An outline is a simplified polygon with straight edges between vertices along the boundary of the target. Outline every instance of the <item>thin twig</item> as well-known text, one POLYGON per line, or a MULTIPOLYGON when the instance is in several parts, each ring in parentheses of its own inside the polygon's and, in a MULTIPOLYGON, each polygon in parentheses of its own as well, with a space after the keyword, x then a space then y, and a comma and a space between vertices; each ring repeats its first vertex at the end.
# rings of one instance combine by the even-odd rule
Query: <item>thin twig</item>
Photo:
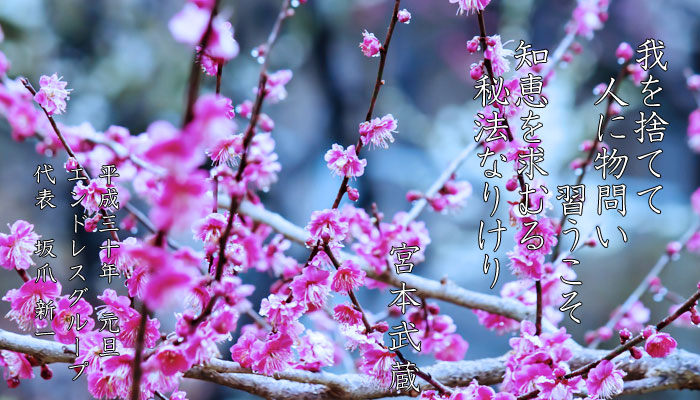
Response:
POLYGON ((575 31, 573 31, 568 33, 564 36, 555 49, 551 58, 550 62, 547 63, 542 73, 542 77, 547 77, 550 72, 556 67, 561 60, 566 51, 572 43, 576 36, 575 31))
MULTIPOLYGON (((366 330, 366 334, 368 335, 373 331, 372 327, 367 318, 364 310, 357 299, 352 290, 348 291, 348 295, 357 311, 359 311, 362 315, 362 320, 366 330)), ((324 251, 328 256, 337 271, 341 266, 330 248, 328 244, 324 244, 324 251)))
POLYGON ((476 148, 481 142, 471 142, 468 146, 463 149, 449 164, 441 173, 438 177, 424 194, 422 198, 416 201, 401 223, 405 226, 417 218, 426 206, 428 204, 427 199, 435 195, 439 191, 466 159, 476 148))
MULTIPOLYGON (((244 135, 242 155, 235 178, 236 182, 241 182, 247 163, 248 150, 252 141, 259 116, 266 93, 267 73, 267 68, 269 57, 269 51, 275 43, 282 25, 282 22, 291 15, 289 12, 290 0, 283 0, 281 10, 266 43, 266 52, 264 61, 261 68, 259 76, 258 89, 250 120, 244 135)), ((238 211, 238 208, 242 200, 238 198, 236 194, 232 194, 230 200, 229 211, 226 227, 219 240, 218 247, 218 256, 214 279, 219 282, 223 276, 223 272, 226 261, 225 251, 227 242, 232 230, 234 218, 238 211)), ((216 295, 211 298, 197 318, 193 319, 190 325, 192 330, 209 316, 213 310, 215 302, 219 299, 216 295)))
MULTIPOLYGON (((586 374, 604 360, 612 361, 616 357, 624 353, 644 340, 641 332, 636 336, 625 343, 618 346, 603 357, 595 361, 589 363, 560 378, 562 380, 568 380, 586 374)), ((687 299, 675 312, 669 315, 661 321, 655 325, 657 331, 660 331, 664 328, 669 325, 683 314, 689 311, 692 306, 693 308, 700 297, 700 290, 697 290, 694 294, 687 299)), ((537 397, 539 390, 534 390, 517 398, 517 400, 524 400, 533 399, 537 397)))
POLYGON ((215 92, 217 95, 221 93, 222 71, 223 73, 223 62, 218 62, 217 64, 216 83, 215 92))
POLYGON ((146 324, 148 316, 148 310, 145 303, 142 303, 140 311, 141 315, 135 343, 132 373, 132 385, 130 395, 130 400, 139 400, 141 391, 140 388, 140 383, 142 375, 142 370, 141 361, 145 338, 146 324))
MULTIPOLYGON (((438 390, 441 395, 443 394, 450 395, 451 391, 444 385, 435 379, 428 373, 416 368, 414 371, 415 375, 419 376, 438 390)), ((366 330, 366 335, 369 335, 373 329, 367 318, 364 310, 354 294, 352 290, 347 293, 348 294, 356 310, 360 312, 362 316, 362 320, 366 330)), ((324 244, 324 251, 328 256, 337 271, 340 268, 340 264, 333 253, 328 244, 324 244)), ((407 364, 408 362, 401 352, 398 349, 394 351, 401 361, 402 363, 407 364)), ((384 346, 381 342, 380 345, 384 346)), ((426 325, 427 323, 427 317, 426 319, 426 325)))
MULTIPOLYGON (((615 325, 632 306, 635 302, 639 300, 649 287, 652 280, 656 277, 663 271, 665 267, 674 260, 666 251, 658 260, 651 270, 647 274, 637 287, 613 315, 605 325, 606 328, 612 330, 615 325)), ((700 221, 696 220, 684 235, 681 240, 681 248, 685 248, 688 242, 692 237, 700 228, 700 221)), ((595 348, 600 344, 600 339, 596 338, 588 347, 595 348)))
MULTIPOLYGON (((88 186, 91 180, 88 171, 77 161, 75 154, 58 127, 54 119, 43 106, 39 105, 42 110, 48 119, 54 131, 68 154, 71 158, 75 159, 83 179, 85 179, 88 186)), ((28 80, 28 79, 22 77, 20 80, 25 87, 33 96, 36 95, 36 91, 28 80)), ((114 241, 118 242, 120 241, 117 232, 112 230, 110 231, 110 235, 114 241)), ((103 217, 108 217, 107 213, 104 209, 100 208, 100 212, 103 217)))
MULTIPOLYGON (((381 47, 379 65, 374 87, 370 100, 369 107, 364 121, 370 121, 372 118, 376 102, 381 88, 384 84, 383 75, 389 47, 395 27, 398 21, 398 13, 401 0, 396 0, 393 8, 392 15, 385 39, 381 47)), ((342 181, 335 199, 333 203, 332 209, 338 208, 343 197, 347 190, 349 177, 345 176, 342 181)), ((355 145, 356 154, 358 157, 364 144, 359 136, 355 145)))
POLYGON ((195 51, 191 65, 190 73, 188 81, 187 102, 182 126, 187 125, 194 117, 194 105, 198 96, 202 58, 207 47, 213 28, 213 22, 218 13, 219 0, 215 0, 215 1, 210 14, 205 32, 201 39, 198 47, 195 51))

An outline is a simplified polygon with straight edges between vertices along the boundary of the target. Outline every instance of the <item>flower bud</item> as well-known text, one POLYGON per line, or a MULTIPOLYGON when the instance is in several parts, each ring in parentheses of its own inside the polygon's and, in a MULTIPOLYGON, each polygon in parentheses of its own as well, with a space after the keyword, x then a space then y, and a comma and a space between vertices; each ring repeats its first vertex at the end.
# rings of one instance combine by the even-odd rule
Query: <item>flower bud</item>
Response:
POLYGON ((406 200, 410 202, 413 202, 422 198, 423 198, 423 194, 420 192, 415 190, 411 190, 406 193, 406 200))
POLYGON ((41 377, 45 380, 49 380, 53 377, 53 373, 50 368, 46 365, 45 364, 41 366, 41 374, 40 372, 41 377))
POLYGON ((516 177, 513 177, 507 181, 506 185, 506 189, 509 191, 515 191, 518 187, 518 182, 516 177))
POLYGON ((632 336, 630 331, 626 328, 624 328, 619 331, 620 341, 620 343, 623 344, 627 342, 631 337, 632 336))
POLYGON ((475 80, 478 80, 483 74, 483 65, 480 63, 475 63, 471 65, 470 72, 470 77, 475 80))
POLYGON ((598 96, 602 95, 605 91, 607 87, 608 86, 604 83, 599 83, 599 84, 595 86, 593 90, 593 94, 596 96, 598 96))
POLYGON ((690 90, 695 91, 699 91, 700 89, 700 76, 699 74, 695 74, 690 76, 687 78, 687 85, 690 90))
POLYGON ((700 325, 700 314, 694 306, 693 308, 691 308, 691 321, 695 326, 700 325))
POLYGON ((577 158, 572 161, 569 166, 570 166, 570 169, 574 170, 579 169, 584 167, 587 161, 581 158, 577 158))
POLYGON ((578 54, 582 53, 583 49, 582 45, 581 44, 577 42, 573 42, 570 47, 570 49, 574 54, 578 54))
POLYGON ((410 24, 411 14, 407 9, 403 9, 398 12, 397 17, 398 17, 398 21, 405 24, 410 24))
POLYGON ((275 125, 274 122, 267 114, 261 113, 258 118, 258 122, 260 127, 262 131, 266 132, 270 132, 274 130, 275 125))
POLYGON ((359 198, 359 193, 358 189, 348 186, 347 189, 348 198, 352 201, 357 201, 359 198))
POLYGON ((611 103, 608 109, 608 111, 611 116, 615 116, 620 114, 622 110, 621 106, 616 102, 612 102, 614 103, 611 103))
POLYGON ((632 48, 630 44, 626 42, 621 42, 616 51, 616 56, 618 60, 618 63, 622 64, 627 61, 631 59, 634 53, 632 48))
POLYGON ((586 152, 590 151, 593 147, 594 142, 591 140, 585 140, 580 144, 579 149, 582 151, 586 152))
POLYGON ((382 322, 375 324, 372 328, 372 329, 381 333, 384 333, 388 331, 389 329, 388 323, 386 321, 382 321, 382 322))
POLYGON ((79 165, 76 159, 72 157, 69 157, 67 161, 64 164, 65 169, 70 172, 71 171, 79 168, 79 165))
POLYGON ((632 347, 631 349, 630 347, 630 353, 633 359, 638 359, 642 358, 643 354, 640 349, 636 347, 632 347))
POLYGON ((467 51, 470 53, 474 53, 478 51, 480 43, 479 40, 478 36, 475 36, 473 39, 467 42, 467 51))

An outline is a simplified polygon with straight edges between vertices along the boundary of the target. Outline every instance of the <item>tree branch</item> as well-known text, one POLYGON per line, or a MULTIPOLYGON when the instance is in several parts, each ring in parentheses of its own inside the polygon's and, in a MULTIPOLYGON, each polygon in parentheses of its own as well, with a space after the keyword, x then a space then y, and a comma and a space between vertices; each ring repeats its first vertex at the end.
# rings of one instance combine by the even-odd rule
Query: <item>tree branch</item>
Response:
MULTIPOLYGON (((424 297, 440 300, 473 309, 479 309, 518 320, 530 319, 534 321, 534 310, 515 300, 477 292, 465 289, 448 280, 440 282, 414 275, 398 277, 390 273, 378 274, 360 258, 341 252, 342 257, 354 259, 362 268, 370 278, 397 287, 401 287, 401 280, 405 281, 408 286, 417 288, 424 297)), ((279 214, 267 210, 260 206, 256 206, 246 200, 239 205, 239 212, 259 222, 264 223, 294 242, 304 245, 307 235, 304 229, 292 223, 279 214)), ((220 207, 229 207, 223 199, 220 203, 220 207)), ((545 330, 551 330, 551 326, 545 322, 545 330)))
MULTIPOLYGON (((633 292, 629 296, 625 301, 604 326, 612 330, 617 323, 632 306, 636 302, 640 299, 648 289, 653 279, 658 276, 673 259, 668 253, 664 253, 633 292)), ((696 220, 691 227, 683 236, 681 240, 682 248, 685 248, 694 233, 700 229, 700 221, 696 220)), ((600 339, 598 336, 590 345, 591 348, 596 348, 600 343, 600 339)), ((684 298, 681 302, 685 300, 684 298)))
MULTIPOLYGON (((312 399, 369 399, 398 396, 380 385, 370 377, 360 374, 335 374, 324 372, 317 373, 292 369, 278 373, 273 377, 258 375, 234 362, 215 359, 205 366, 195 366, 184 373, 186 378, 208 381, 271 399, 293 398, 297 400, 312 399)), ((680 349, 665 358, 653 358, 646 356, 639 360, 634 360, 627 354, 616 362, 618 368, 628 373, 624 394, 640 394, 672 389, 683 389, 700 390, 700 356, 680 349)), ((507 355, 498 357, 456 362, 440 362, 421 369, 437 380, 450 387, 466 386, 475 378, 481 385, 494 385, 502 381, 507 355)), ((59 343, 0 330, 0 349, 15 351, 33 356, 43 363, 73 363, 74 355, 66 346, 59 343)), ((607 351, 577 348, 570 363, 572 368, 579 368, 604 357, 607 351)))

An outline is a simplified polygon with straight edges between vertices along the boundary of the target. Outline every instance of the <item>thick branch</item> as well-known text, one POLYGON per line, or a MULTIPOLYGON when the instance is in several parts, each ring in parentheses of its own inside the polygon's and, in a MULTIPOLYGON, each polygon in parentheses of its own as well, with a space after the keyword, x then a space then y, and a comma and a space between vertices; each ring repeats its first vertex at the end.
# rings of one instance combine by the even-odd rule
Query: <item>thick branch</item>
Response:
MULTIPOLYGON (((390 397, 398 395, 382 387, 366 375, 348 374, 316 373, 298 370, 282 371, 275 378, 254 374, 232 361, 214 360, 206 366, 196 366, 185 372, 185 377, 219 384, 271 399, 293 398, 297 400, 310 399, 361 399, 390 397)), ((639 360, 633 360, 627 355, 617 361, 618 368, 627 372, 625 393, 646 393, 670 389, 683 389, 700 390, 700 355, 678 350, 666 358, 651 358, 646 356, 639 360)), ((507 356, 470 361, 440 362, 421 369, 449 387, 466 386, 473 379, 484 385, 494 385, 502 381, 507 356)), ((72 363, 75 357, 66 346, 59 343, 0 330, 0 348, 32 355, 43 363, 72 363)), ((603 350, 578 349, 570 362, 572 368, 579 368, 601 358, 607 353, 603 350)))
MULTIPOLYGON (((345 253, 341 253, 342 258, 354 258, 370 278, 401 288, 401 280, 405 281, 407 285, 418 289, 422 296, 444 301, 468 308, 479 309, 518 320, 529 319, 534 319, 534 311, 515 300, 481 293, 462 288, 450 281, 439 282, 412 274, 399 278, 395 275, 387 273, 379 275, 362 260, 345 253)), ((254 220, 268 225, 289 239, 303 245, 308 237, 304 229, 295 225, 280 215, 246 201, 243 201, 239 207, 239 212, 250 217, 254 220)), ((228 207, 227 203, 221 202, 220 207, 228 207)))

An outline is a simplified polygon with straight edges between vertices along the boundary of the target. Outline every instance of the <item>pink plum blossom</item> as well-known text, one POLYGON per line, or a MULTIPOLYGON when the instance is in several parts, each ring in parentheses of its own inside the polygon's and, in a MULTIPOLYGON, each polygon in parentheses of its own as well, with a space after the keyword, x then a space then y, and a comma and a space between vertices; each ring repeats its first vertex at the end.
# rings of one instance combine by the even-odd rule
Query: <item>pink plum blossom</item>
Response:
POLYGON ((281 166, 278 161, 278 155, 274 152, 275 142, 270 133, 260 133, 254 136, 248 149, 248 153, 247 164, 243 174, 246 182, 251 182, 259 189, 265 191, 269 189, 270 185, 277 181, 277 173, 281 171, 281 166))
MULTIPOLYGON (((650 310, 643 305, 640 301, 635 301, 618 321, 613 329, 618 330, 625 328, 629 329, 631 331, 636 332, 641 331, 645 323, 649 322, 650 316, 650 310)), ((613 314, 617 313, 619 308, 618 306, 613 312, 613 314)))
POLYGON ((314 372, 319 372, 321 367, 333 365, 334 359, 334 353, 335 349, 334 344, 325 334, 319 332, 307 331, 306 335, 302 337, 298 349, 300 362, 296 368, 314 372))
POLYGON ((664 332, 658 332, 649 336, 646 340, 644 349, 651 357, 658 358, 662 358, 667 356, 677 347, 677 343, 673 337, 668 334, 664 332))
POLYGON ((34 326, 39 327, 43 327, 47 325, 46 320, 40 320, 36 318, 35 309, 36 303, 40 300, 46 303, 56 299, 60 294, 62 288, 60 283, 54 282, 49 279, 45 282, 40 279, 37 283, 35 279, 31 279, 26 282, 18 289, 10 289, 1 300, 10 302, 10 310, 6 316, 12 320, 16 321, 22 329, 27 330, 34 326))
POLYGON ((348 224, 341 221, 337 209, 326 209, 319 211, 315 211, 312 213, 310 221, 306 228, 310 235, 310 238, 314 240, 333 241, 342 241, 346 236, 348 229, 348 224))
POLYGON ((172 230, 183 230, 190 226, 190 224, 202 216, 205 212, 204 206, 206 205, 204 195, 209 188, 205 179, 206 173, 203 171, 197 171, 185 176, 169 176, 164 179, 163 184, 163 191, 150 212, 149 216, 158 229, 165 231, 172 230))
POLYGON ((87 376, 88 388, 89 392, 96 398, 100 399, 105 398, 128 398, 130 391, 132 374, 131 369, 133 365, 133 352, 128 353, 124 353, 118 356, 105 357, 101 364, 101 369, 92 373, 87 376))
POLYGON ((618 370, 615 367, 613 362, 606 360, 602 360, 598 365, 589 372, 586 380, 586 384, 589 396, 599 399, 609 399, 621 393, 623 388, 623 378, 626 374, 624 371, 618 370))
POLYGON ((54 318, 51 323, 52 329, 55 333, 56 340, 65 344, 74 344, 76 337, 82 333, 82 328, 89 332, 94 327, 95 323, 91 316, 93 309, 91 305, 83 298, 79 299, 71 308, 74 299, 69 299, 68 296, 63 296, 55 300, 56 308, 54 312, 54 318), (81 332, 78 332, 78 323, 81 324, 81 332))
POLYGON ((335 306, 334 311, 334 318, 342 324, 350 326, 356 326, 362 324, 362 313, 354 308, 352 305, 346 303, 335 306))
POLYGON ((233 360, 237 362, 242 366, 246 368, 251 368, 254 360, 250 357, 250 353, 254 345, 257 340, 254 334, 250 333, 245 333, 240 336, 238 340, 230 349, 231 354, 233 360))
POLYGON ((81 205, 91 214, 99 211, 103 209, 102 204, 103 196, 108 193, 110 187, 114 190, 113 186, 109 186, 107 185, 107 181, 103 178, 92 179, 86 186, 81 180, 77 182, 73 190, 72 195, 74 200, 79 200, 81 205))
POLYGON ((364 169, 367 164, 365 159, 360 160, 356 154, 355 148, 354 144, 343 150, 343 146, 337 144, 333 144, 331 149, 325 154, 324 159, 327 163, 329 169, 335 174, 345 177, 359 177, 364 173, 364 169))
POLYGON ((66 109, 66 100, 70 99, 70 93, 71 89, 66 89, 67 82, 61 80, 55 72, 53 75, 49 76, 43 75, 40 79, 40 89, 34 97, 35 101, 43 107, 49 115, 62 114, 66 109))
POLYGON ((448 180, 438 192, 433 196, 427 199, 428 202, 435 211, 438 212, 444 213, 457 211, 466 205, 467 199, 472 195, 472 187, 470 183, 466 181, 455 181, 453 176, 452 179, 448 180))
POLYGON ((35 226, 23 220, 17 220, 10 227, 9 223, 10 234, 0 233, 0 265, 4 268, 10 270, 14 269, 21 270, 25 270, 36 263, 32 261, 31 257, 34 252, 36 243, 40 236, 33 231, 35 226))
POLYGON ((284 70, 279 70, 273 73, 269 74, 267 79, 265 99, 271 103, 277 103, 283 100, 287 97, 287 92, 285 86, 292 78, 293 74, 291 70, 286 69, 284 70))
POLYGON ((347 293, 363 285, 365 280, 366 274, 353 260, 346 260, 338 270, 334 274, 331 284, 331 289, 336 292, 343 293, 347 293))
POLYGON ((368 345, 361 346, 362 362, 360 369, 361 371, 375 378, 383 385, 388 386, 391 381, 391 366, 396 355, 392 352, 376 344, 372 345, 368 345))
POLYGON ((24 101, 15 101, 7 114, 8 121, 12 129, 11 134, 13 139, 17 141, 21 141, 34 135, 36 130, 39 125, 39 113, 31 103, 24 101))
POLYGON ((177 373, 186 371, 191 365, 184 352, 182 346, 177 347, 173 345, 165 345, 159 347, 155 355, 151 359, 152 361, 163 374, 167 376, 171 376, 177 373))
POLYGON ((392 133, 396 133, 397 123, 392 114, 388 114, 384 116, 375 118, 370 121, 366 121, 360 124, 359 131, 363 145, 367 146, 388 148, 387 142, 393 143, 394 139, 392 133))
POLYGON ((300 317, 304 310, 303 305, 300 305, 295 299, 288 303, 286 300, 288 296, 284 296, 276 294, 271 294, 266 298, 261 300, 260 314, 268 317, 269 322, 274 326, 279 327, 287 327, 293 325, 296 320, 300 317))
MULTIPOLYGON (((119 296, 113 289, 105 289, 102 295, 96 297, 104 302, 107 310, 115 314, 119 319, 120 331, 117 336, 120 341, 126 346, 133 346, 135 342, 141 318, 140 314, 130 306, 131 301, 125 296, 119 296)), ((146 329, 144 337, 144 342, 147 347, 153 347, 160 336, 159 330, 160 324, 159 320, 148 317, 146 323, 146 329)))
POLYGON ((0 350, 0 365, 2 365, 4 370, 3 375, 4 379, 8 382, 8 387, 16 387, 19 383, 19 379, 30 379, 34 378, 32 367, 25 354, 7 350, 0 350))
POLYGON ((322 308, 330 292, 329 279, 329 271, 313 266, 309 266, 303 270, 302 274, 296 277, 292 282, 290 286, 295 299, 306 306, 308 311, 314 311, 322 308))
POLYGON ((212 59, 217 62, 221 63, 233 59, 238 55, 240 50, 239 45, 234 38, 233 28, 230 22, 227 21, 217 15, 212 22, 212 28, 211 35, 207 43, 207 47, 202 56, 212 59))
POLYGON ((173 16, 169 22, 168 27, 175 40, 179 42, 188 44, 193 46, 199 43, 206 30, 210 15, 210 11, 204 8, 197 7, 193 2, 186 2, 181 10, 173 16))
POLYGON ((289 366, 293 356, 291 348, 293 344, 292 338, 288 335, 282 332, 271 333, 264 342, 256 342, 253 346, 250 356, 253 362, 252 367, 255 372, 261 373, 267 375, 271 375, 276 372, 282 371, 289 366))
POLYGON ((487 48, 484 53, 484 57, 490 60, 492 65, 493 71, 496 76, 500 76, 509 71, 510 71, 510 61, 506 58, 513 55, 514 51, 504 48, 504 44, 502 43, 500 35, 494 35, 487 38, 487 48))
POLYGON ((574 10, 572 16, 572 20, 569 26, 567 27, 569 31, 574 32, 575 34, 589 38, 589 39, 593 37, 593 32, 602 28, 604 23, 607 18, 607 11, 609 0, 578 0, 578 5, 574 10))
POLYGON ((363 40, 359 45, 364 55, 368 57, 378 57, 382 45, 381 44, 374 34, 369 32, 366 29, 363 33, 363 40))

